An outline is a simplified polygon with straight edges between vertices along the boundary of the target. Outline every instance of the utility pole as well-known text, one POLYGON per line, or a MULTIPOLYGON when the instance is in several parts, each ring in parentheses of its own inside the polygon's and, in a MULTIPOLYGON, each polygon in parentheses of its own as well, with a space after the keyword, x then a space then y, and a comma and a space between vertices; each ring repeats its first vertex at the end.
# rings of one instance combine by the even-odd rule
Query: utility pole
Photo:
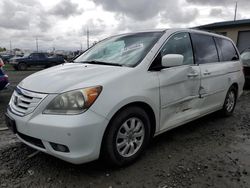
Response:
POLYGON ((87 50, 89 47, 89 29, 87 27, 87 50))
POLYGON ((38 38, 36 36, 36 49, 38 53, 38 38))
POLYGON ((10 39, 10 53, 12 53, 12 44, 10 39))
POLYGON ((236 21, 237 15, 238 1, 236 1, 235 8, 234 21, 236 21))

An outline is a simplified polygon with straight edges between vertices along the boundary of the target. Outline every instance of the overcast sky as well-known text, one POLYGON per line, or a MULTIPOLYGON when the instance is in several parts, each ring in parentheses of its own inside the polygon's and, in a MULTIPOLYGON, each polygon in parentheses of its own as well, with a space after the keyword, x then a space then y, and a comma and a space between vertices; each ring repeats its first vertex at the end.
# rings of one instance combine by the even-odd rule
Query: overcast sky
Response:
MULTIPOLYGON (((51 50, 54 46, 56 49, 73 50, 80 49, 81 45, 84 50, 86 47, 86 29, 89 28, 90 34, 90 42, 92 43, 111 35, 133 31, 146 29, 178 27, 191 27, 216 22, 233 20, 234 14, 235 0, 0 0, 0 47, 4 47, 9 48, 10 39, 14 48, 31 49, 35 49, 35 39, 37 36, 39 43, 39 48, 43 50, 51 50)), ((238 10, 237 19, 243 19, 250 18, 250 0, 238 0, 238 10)))

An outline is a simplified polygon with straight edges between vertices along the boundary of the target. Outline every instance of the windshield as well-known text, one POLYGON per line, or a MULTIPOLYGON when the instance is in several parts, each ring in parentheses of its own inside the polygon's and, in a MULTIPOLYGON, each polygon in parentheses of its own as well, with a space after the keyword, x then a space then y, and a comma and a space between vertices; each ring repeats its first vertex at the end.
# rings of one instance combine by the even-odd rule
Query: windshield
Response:
POLYGON ((108 38, 100 42, 91 48, 86 52, 73 61, 76 62, 81 62, 85 63, 96 62, 102 62, 102 64, 118 65, 123 66, 134 67, 139 64, 153 46, 158 40, 162 36, 163 32, 144 32, 146 33, 141 33, 122 35, 108 38))
POLYGON ((29 57, 31 53, 26 53, 22 56, 25 57, 29 57))

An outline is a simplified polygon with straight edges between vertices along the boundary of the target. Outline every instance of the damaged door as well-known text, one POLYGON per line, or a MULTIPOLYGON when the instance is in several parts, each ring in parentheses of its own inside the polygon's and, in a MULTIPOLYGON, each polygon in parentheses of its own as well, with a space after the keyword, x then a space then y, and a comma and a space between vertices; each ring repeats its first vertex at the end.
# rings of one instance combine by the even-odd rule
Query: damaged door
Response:
MULTIPOLYGON (((168 54, 179 54, 184 57, 183 61, 183 65, 169 68, 165 68, 158 72, 159 79, 160 83, 160 89, 161 111, 161 131, 165 130, 184 122, 196 116, 199 112, 199 102, 200 74, 200 67, 194 64, 194 59, 192 47, 189 33, 185 33, 176 34, 169 38, 158 55, 161 57, 168 54)), ((158 61, 162 58, 157 57, 158 61)))
MULTIPOLYGON (((196 62, 199 66, 201 71, 201 86, 200 95, 203 101, 200 110, 202 114, 218 109, 223 105, 227 90, 229 87, 230 77, 228 77, 228 74, 232 69, 230 65, 230 60, 231 62, 235 55, 236 54, 231 52, 227 47, 222 47, 232 56, 225 62, 221 62, 223 57, 219 58, 218 50, 222 50, 216 45, 214 37, 202 34, 192 33, 191 36, 194 47, 195 57, 196 62)), ((222 39, 217 39, 219 45, 222 39)), ((232 47, 233 49, 233 45, 231 43, 232 47)))

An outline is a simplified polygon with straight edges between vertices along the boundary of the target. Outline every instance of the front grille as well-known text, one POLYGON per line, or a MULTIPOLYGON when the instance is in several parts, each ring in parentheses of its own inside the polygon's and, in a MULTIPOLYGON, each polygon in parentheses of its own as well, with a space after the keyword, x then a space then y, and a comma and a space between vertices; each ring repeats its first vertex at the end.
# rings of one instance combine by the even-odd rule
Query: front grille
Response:
POLYGON ((24 140, 29 143, 41 148, 45 148, 41 140, 30 136, 28 136, 18 132, 17 135, 18 133, 18 137, 19 136, 24 140))
POLYGON ((23 89, 19 87, 17 87, 12 95, 9 105, 11 111, 17 115, 22 116, 32 113, 39 104, 47 95, 28 91, 23 89))

